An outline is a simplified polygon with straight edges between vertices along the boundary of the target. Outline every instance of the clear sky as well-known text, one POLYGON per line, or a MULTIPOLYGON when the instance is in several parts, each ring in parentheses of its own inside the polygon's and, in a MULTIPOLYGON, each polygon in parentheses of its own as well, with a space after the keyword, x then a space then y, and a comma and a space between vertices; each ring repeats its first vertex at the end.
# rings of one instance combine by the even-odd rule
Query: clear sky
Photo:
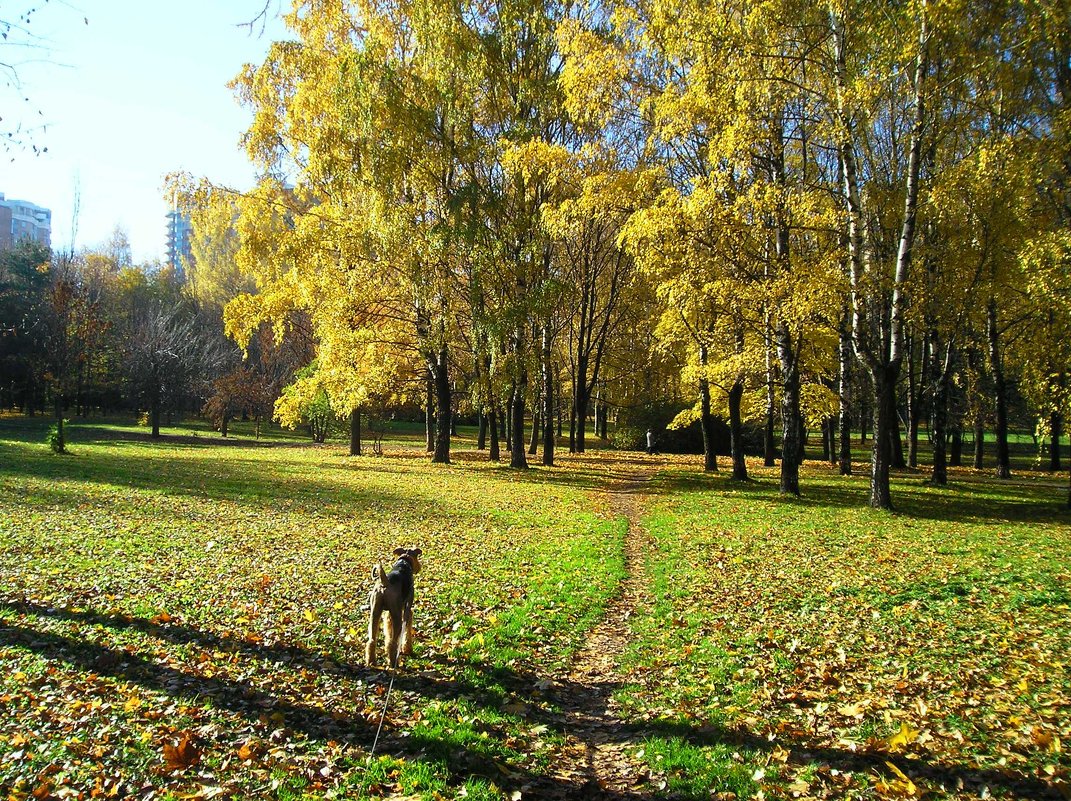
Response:
POLYGON ((8 22, 24 8, 38 7, 27 30, 38 38, 36 48, 0 43, 0 62, 16 64, 22 89, 0 87, 0 131, 13 130, 15 120, 47 126, 33 134, 29 141, 48 152, 36 156, 28 146, 0 153, 0 193, 52 209, 52 247, 65 250, 71 246, 74 186, 81 187, 75 248, 91 247, 107 241, 118 224, 127 231, 136 264, 165 258, 167 204, 162 187, 165 174, 182 170, 239 188, 250 188, 255 174, 239 143, 251 117, 226 85, 246 63, 261 63, 271 41, 285 36, 284 25, 275 17, 279 0, 270 3, 272 18, 263 34, 239 26, 259 14, 263 0, 51 0, 17 0, 1 4, 0 19, 8 22))

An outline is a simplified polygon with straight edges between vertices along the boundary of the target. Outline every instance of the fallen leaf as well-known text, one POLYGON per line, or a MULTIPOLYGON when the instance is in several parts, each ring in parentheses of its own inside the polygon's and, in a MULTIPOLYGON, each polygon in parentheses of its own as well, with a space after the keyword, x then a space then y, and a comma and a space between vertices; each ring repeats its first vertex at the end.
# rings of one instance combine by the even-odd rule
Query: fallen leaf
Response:
POLYGON ((918 738, 919 731, 908 726, 906 722, 901 722, 901 726, 900 731, 888 738, 886 742, 889 749, 895 752, 901 750, 918 738))
POLYGON ((163 755, 167 768, 172 771, 188 768, 198 763, 201 757, 201 753, 194 743, 191 735, 185 732, 175 744, 165 743, 163 747, 163 755))

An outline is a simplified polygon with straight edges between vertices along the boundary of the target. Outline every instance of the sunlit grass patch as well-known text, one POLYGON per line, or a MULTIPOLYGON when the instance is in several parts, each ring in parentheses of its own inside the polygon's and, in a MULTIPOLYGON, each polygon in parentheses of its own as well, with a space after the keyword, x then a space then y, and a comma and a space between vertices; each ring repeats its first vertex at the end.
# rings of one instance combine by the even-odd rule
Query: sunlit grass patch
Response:
POLYGON ((558 481, 551 470, 522 477, 484 462, 432 467, 418 451, 350 459, 343 448, 287 444, 151 443, 112 428, 101 434, 88 426, 75 436, 71 456, 57 459, 35 440, 0 439, 0 669, 8 676, 0 719, 0 785, 17 794, 35 792, 43 782, 127 794, 146 788, 185 794, 205 788, 226 797, 320 797, 354 788, 499 798, 504 777, 540 770, 555 734, 538 722, 548 701, 535 682, 533 667, 564 663, 611 596, 622 571, 621 523, 594 513, 588 488, 558 481), (376 560, 388 565, 398 544, 424 548, 424 569, 417 578, 416 649, 388 697, 388 674, 362 666, 371 567, 376 560), (386 703, 383 749, 397 757, 392 776, 376 778, 366 755, 386 703))
POLYGON ((632 713, 750 732, 761 742, 757 759, 777 748, 799 752, 824 750, 826 763, 866 784, 885 758, 907 757, 945 766, 946 782, 975 781, 978 790, 1007 771, 1043 781, 1067 776, 1071 761, 1061 744, 1067 737, 1071 698, 1066 655, 1071 652, 1068 593, 1071 582, 1071 530, 1058 506, 1060 487, 1051 479, 1025 477, 1012 486, 964 474, 956 479, 970 484, 970 497, 924 486, 916 479, 897 480, 894 490, 900 515, 867 509, 864 478, 845 479, 818 467, 805 471, 802 499, 779 497, 774 476, 755 469, 759 481, 739 487, 721 477, 668 473, 648 522, 656 546, 649 563, 656 605, 651 616, 634 621, 641 643, 630 657, 640 682, 621 697, 632 713))
MULTIPOLYGON (((703 747, 691 744, 678 737, 646 739, 639 754, 650 765, 654 787, 689 798, 751 798, 758 788, 758 781, 767 777, 767 770, 732 746, 725 744, 703 747)), ((769 769, 770 779, 776 777, 776 769, 769 769)))

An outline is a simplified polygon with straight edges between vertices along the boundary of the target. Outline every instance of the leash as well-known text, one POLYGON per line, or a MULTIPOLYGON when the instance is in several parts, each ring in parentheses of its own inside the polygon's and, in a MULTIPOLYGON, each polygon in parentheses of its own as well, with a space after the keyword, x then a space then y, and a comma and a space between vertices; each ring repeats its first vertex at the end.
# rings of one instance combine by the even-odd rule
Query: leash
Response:
POLYGON ((375 737, 369 755, 369 760, 374 757, 380 735, 384 722, 396 674, 396 669, 391 669, 391 676, 387 691, 384 697, 384 701, 380 719, 375 737))

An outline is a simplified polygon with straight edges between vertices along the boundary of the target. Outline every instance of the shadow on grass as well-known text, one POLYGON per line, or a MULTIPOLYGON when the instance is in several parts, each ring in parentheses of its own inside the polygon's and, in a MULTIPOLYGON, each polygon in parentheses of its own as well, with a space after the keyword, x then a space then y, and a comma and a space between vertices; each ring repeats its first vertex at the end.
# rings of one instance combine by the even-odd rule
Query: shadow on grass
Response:
MULTIPOLYGON (((578 737, 591 753, 599 744, 639 745, 653 739, 678 740, 699 747, 725 745, 767 755, 776 747, 789 750, 789 761, 801 766, 817 763, 842 772, 886 775, 889 762, 918 782, 971 792, 989 791, 1012 798, 1062 799, 1057 786, 1015 771, 947 765, 933 758, 906 759, 881 752, 854 751, 808 740, 805 736, 779 735, 775 740, 750 729, 656 721, 608 726, 603 717, 622 684, 560 681, 549 687, 537 671, 457 661, 433 654, 413 661, 414 670, 401 670, 396 679, 397 690, 417 698, 448 700, 463 698, 496 713, 519 701, 526 707, 525 722, 578 737)), ((35 628, 35 619, 49 618, 116 630, 131 629, 172 643, 195 644, 205 648, 239 650, 250 657, 352 680, 365 688, 386 684, 387 674, 347 663, 299 646, 256 643, 223 637, 186 626, 88 611, 54 609, 29 601, 7 601, 0 607, 20 617, 19 623, 0 621, 0 645, 24 650, 85 672, 129 682, 151 691, 227 710, 253 721, 281 713, 285 727, 315 740, 334 741, 368 750, 373 740, 377 721, 314 701, 290 701, 245 681, 195 675, 168 664, 161 664, 135 652, 35 628)), ((627 799, 649 798, 656 794, 638 778, 632 790, 617 792, 601 789, 594 775, 553 776, 526 766, 503 771, 496 763, 493 740, 510 734, 488 725, 489 746, 459 745, 420 728, 398 729, 388 725, 380 754, 388 751, 413 759, 434 759, 449 766, 452 784, 461 784, 472 775, 487 777, 508 792, 518 790, 529 797, 627 799)), ((664 794, 683 799, 709 798, 709 792, 664 794)))
MULTIPOLYGON (((86 501, 85 492, 62 485, 61 481, 82 482, 121 489, 144 490, 213 501, 225 501, 260 508, 267 506, 277 509, 285 501, 315 509, 320 513, 349 517, 365 508, 387 509, 404 505, 412 515, 414 504, 422 503, 399 482, 389 487, 351 486, 340 485, 333 473, 286 461, 285 448, 279 450, 280 458, 269 462, 259 458, 243 458, 238 449, 229 450, 226 460, 217 458, 218 448, 206 443, 182 446, 193 455, 189 458, 171 458, 154 452, 136 440, 126 440, 138 452, 127 454, 111 450, 57 457, 45 450, 31 452, 0 440, 0 477, 37 478, 48 483, 33 489, 32 494, 37 500, 61 506, 76 506, 86 501)), ((442 514, 442 508, 427 498, 422 515, 442 514)))
MULTIPOLYGON (((1070 517, 1065 507, 1064 489, 1055 478, 1039 477, 1027 482, 1005 482, 985 476, 963 474, 953 479, 947 487, 939 488, 925 484, 920 473, 894 474, 892 486, 893 514, 916 519, 969 523, 1003 522, 1024 523, 1066 523, 1070 517)), ((660 473, 644 491, 654 495, 681 496, 691 493, 732 493, 749 499, 780 503, 789 508, 867 509, 869 499, 869 476, 858 474, 848 477, 812 472, 801 476, 801 495, 797 497, 780 494, 777 479, 765 473, 754 475, 750 481, 733 481, 727 474, 681 471, 660 473)))

